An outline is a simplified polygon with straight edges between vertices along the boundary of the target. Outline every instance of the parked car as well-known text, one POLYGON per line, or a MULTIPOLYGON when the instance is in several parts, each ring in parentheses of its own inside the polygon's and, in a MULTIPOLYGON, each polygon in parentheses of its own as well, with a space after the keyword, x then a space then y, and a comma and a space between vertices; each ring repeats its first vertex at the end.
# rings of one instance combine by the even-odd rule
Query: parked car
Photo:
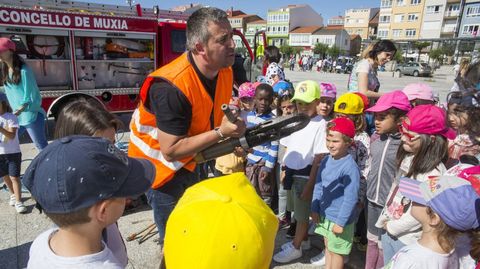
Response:
POLYGON ((400 72, 401 74, 408 75, 412 75, 416 77, 419 76, 431 76, 432 72, 432 68, 425 63, 412 62, 408 62, 410 63, 398 64, 397 64, 396 68, 396 72, 400 72))
POLYGON ((335 73, 342 73, 347 74, 352 72, 353 66, 353 58, 340 56, 337 60, 337 63, 335 69, 335 73))

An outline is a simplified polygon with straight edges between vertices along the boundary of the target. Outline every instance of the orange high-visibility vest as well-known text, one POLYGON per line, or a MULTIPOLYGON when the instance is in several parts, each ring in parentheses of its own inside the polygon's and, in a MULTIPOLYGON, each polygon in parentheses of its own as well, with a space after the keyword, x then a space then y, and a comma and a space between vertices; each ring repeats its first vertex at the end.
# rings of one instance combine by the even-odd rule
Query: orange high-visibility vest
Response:
POLYGON ((213 101, 197 75, 193 67, 188 60, 187 53, 185 53, 167 65, 160 68, 149 75, 144 82, 140 90, 140 100, 138 108, 133 113, 130 125, 130 141, 128 155, 132 157, 144 158, 153 162, 156 168, 156 176, 151 188, 155 189, 160 187, 172 179, 177 171, 183 168, 193 172, 196 165, 192 155, 176 161, 170 162, 165 159, 162 153, 158 139, 158 129, 156 125, 155 115, 150 112, 145 108, 144 103, 148 96, 148 91, 157 78, 168 81, 181 90, 188 100, 192 107, 192 113, 191 124, 188 130, 188 136, 191 137, 211 130, 211 125, 210 118, 213 112, 213 120, 214 126, 220 126, 223 115, 221 108, 221 104, 228 104, 231 97, 233 84, 233 75, 231 67, 220 70, 217 79, 214 102, 213 101))

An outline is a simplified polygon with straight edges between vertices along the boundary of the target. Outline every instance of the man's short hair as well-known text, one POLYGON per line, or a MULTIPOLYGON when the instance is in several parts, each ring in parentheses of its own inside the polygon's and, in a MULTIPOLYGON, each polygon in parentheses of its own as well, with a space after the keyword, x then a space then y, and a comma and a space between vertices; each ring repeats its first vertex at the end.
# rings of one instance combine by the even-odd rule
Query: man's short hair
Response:
POLYGON ((66 213, 45 213, 49 219, 50 218, 58 227, 62 228, 74 225, 83 224, 90 222, 91 218, 89 216, 89 211, 92 207, 93 206, 89 206, 89 207, 78 210, 74 212, 66 213))
POLYGON ((228 17, 226 12, 220 9, 212 7, 204 7, 196 11, 188 18, 187 23, 186 33, 187 39, 186 46, 188 51, 195 51, 195 44, 199 42, 206 44, 211 35, 208 31, 208 22, 216 22, 214 23, 222 22, 229 22, 228 17))

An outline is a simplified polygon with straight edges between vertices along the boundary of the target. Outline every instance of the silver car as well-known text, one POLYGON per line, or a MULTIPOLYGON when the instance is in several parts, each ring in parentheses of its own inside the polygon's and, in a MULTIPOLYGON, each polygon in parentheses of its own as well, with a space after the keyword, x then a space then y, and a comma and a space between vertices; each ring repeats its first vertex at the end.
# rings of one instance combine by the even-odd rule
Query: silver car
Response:
POLYGON ((401 74, 408 75, 412 75, 416 77, 421 76, 431 76, 432 71, 431 67, 424 63, 412 62, 408 62, 410 63, 398 64, 397 64, 396 68, 396 72, 400 72, 401 74))

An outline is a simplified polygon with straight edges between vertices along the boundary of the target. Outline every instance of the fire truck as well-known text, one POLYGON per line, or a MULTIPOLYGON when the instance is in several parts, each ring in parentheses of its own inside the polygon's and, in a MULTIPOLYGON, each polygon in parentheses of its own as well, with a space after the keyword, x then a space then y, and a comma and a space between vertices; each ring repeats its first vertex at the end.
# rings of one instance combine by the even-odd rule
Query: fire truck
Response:
MULTIPOLYGON (((142 8, 138 5, 131 7, 56 0, 0 0, 0 36, 9 38, 17 44, 17 51, 34 72, 42 97, 42 106, 50 117, 55 117, 61 107, 70 100, 79 97, 94 98, 101 102, 109 111, 117 113, 131 111, 137 107, 139 89, 144 79, 149 73, 184 53, 186 40, 185 30, 188 14, 155 8, 142 8)), ((247 57, 251 63, 254 55, 244 36, 236 29, 234 33, 240 36, 248 52, 247 57)))

